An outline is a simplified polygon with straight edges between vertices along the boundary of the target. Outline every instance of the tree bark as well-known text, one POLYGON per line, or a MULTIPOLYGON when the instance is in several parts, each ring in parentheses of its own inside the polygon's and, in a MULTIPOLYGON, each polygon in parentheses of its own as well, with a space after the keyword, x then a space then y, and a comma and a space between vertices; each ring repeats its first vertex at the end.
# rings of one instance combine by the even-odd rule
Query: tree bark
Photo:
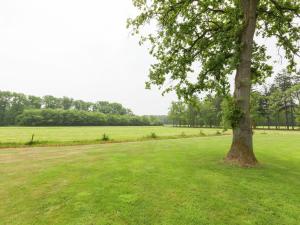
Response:
POLYGON ((233 127, 233 139, 231 149, 227 155, 226 160, 233 163, 236 163, 242 166, 253 166, 257 164, 257 160, 254 154, 253 149, 253 143, 251 123, 250 116, 250 102, 251 80, 251 64, 253 48, 254 36, 256 28, 256 16, 259 0, 241 0, 241 4, 243 12, 244 20, 244 24, 240 39, 241 48, 240 51, 240 59, 236 74, 235 80, 235 84, 234 99, 237 106, 242 112, 242 118, 237 122, 237 126, 233 127))

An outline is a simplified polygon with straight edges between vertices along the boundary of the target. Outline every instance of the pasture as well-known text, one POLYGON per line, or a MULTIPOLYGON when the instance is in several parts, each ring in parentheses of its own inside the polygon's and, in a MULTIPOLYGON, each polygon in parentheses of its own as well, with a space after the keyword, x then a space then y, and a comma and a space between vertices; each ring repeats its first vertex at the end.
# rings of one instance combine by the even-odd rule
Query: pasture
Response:
MULTIPOLYGON (((202 224, 222 225, 227 224, 245 225, 254 224, 281 224, 296 225, 300 222, 300 132, 255 131, 254 142, 257 156, 261 163, 258 167, 249 169, 241 168, 224 164, 222 160, 231 143, 231 135, 198 137, 169 140, 149 140, 141 142, 119 143, 77 146, 0 149, 0 225, 27 225, 36 224, 63 225, 133 224, 195 225, 202 224)), ((76 137, 85 137, 96 138, 92 131, 102 134, 106 128, 52 128, 1 128, 1 135, 11 141, 19 140, 20 134, 29 134, 33 131, 46 132, 52 140, 72 140, 76 137), (66 136, 60 135, 64 129, 74 132, 66 136), (9 129, 20 132, 8 137, 9 129), (6 137, 2 132, 6 130, 6 137)), ((134 138, 148 134, 150 128, 128 128, 107 128, 116 133, 107 133, 114 137, 125 140, 130 137, 134 138)), ((158 135, 180 135, 182 130, 188 134, 198 133, 200 129, 154 128, 158 135), (164 129, 172 131, 163 133, 164 129)))
MULTIPOLYGON (((31 140, 32 134, 34 134, 35 145, 59 145, 94 144, 102 142, 103 133, 109 137, 109 142, 116 142, 139 141, 152 138, 153 134, 155 134, 155 138, 160 139, 190 137, 208 135, 216 135, 217 132, 222 132, 222 129, 188 128, 185 127, 177 128, 165 126, 128 126, 104 127, 97 126, 93 127, 0 127, 0 147, 19 146, 23 146, 31 140)), ((232 132, 229 131, 224 134, 229 134, 232 132)))

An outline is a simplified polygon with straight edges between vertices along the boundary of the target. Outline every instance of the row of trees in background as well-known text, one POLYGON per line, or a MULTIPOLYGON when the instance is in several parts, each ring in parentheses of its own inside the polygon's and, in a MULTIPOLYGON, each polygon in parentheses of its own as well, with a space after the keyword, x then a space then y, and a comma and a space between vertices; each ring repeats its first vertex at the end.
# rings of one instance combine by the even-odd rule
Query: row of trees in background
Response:
POLYGON ((300 121, 299 107, 300 101, 300 77, 290 74, 285 71, 283 71, 276 76, 274 82, 269 86, 264 86, 260 91, 258 90, 254 91, 251 96, 251 114, 253 127, 260 126, 274 127, 277 129, 282 126, 286 127, 287 129, 294 128, 299 125, 300 121))
POLYGON ((146 116, 138 116, 130 114, 125 115, 107 114, 96 112, 80 111, 74 110, 52 109, 43 109, 39 110, 33 109, 31 110, 26 110, 16 118, 16 124, 23 126, 140 126, 161 125, 158 121, 146 116))
POLYGON ((0 91, 0 126, 15 125, 41 126, 64 125, 146 125, 157 125, 161 124, 159 119, 153 117, 147 116, 142 117, 133 115, 132 111, 117 103, 110 103, 106 101, 88 102, 80 100, 76 100, 67 97, 59 98, 49 95, 43 97, 39 97, 30 95, 29 96, 19 93, 4 91, 0 91))
POLYGON ((221 125, 222 116, 221 111, 221 107, 222 99, 216 96, 208 95, 202 100, 196 97, 188 103, 184 102, 185 101, 172 102, 168 115, 171 122, 174 126, 179 126, 202 127, 216 127, 221 125))
MULTIPOLYGON (((283 70, 275 78, 272 84, 268 86, 259 86, 254 89, 251 94, 251 121, 253 128, 262 127, 267 127, 270 129, 273 127, 277 129, 284 127, 287 129, 295 129, 295 127, 300 125, 300 80, 299 76, 292 75, 283 70)), ((202 99, 195 97, 188 103, 181 101, 173 102, 170 108, 168 115, 174 126, 209 127, 228 127, 232 126, 228 122, 232 113, 233 107, 229 104, 232 100, 232 96, 220 96, 208 95, 202 99)))

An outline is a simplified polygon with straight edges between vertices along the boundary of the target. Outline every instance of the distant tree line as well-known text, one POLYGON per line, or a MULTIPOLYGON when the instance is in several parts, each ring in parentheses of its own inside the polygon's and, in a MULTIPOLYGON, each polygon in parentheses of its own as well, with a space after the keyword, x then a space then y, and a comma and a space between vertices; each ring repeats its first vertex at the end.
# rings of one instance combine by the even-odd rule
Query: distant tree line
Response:
POLYGON ((106 101, 88 102, 80 100, 76 100, 67 97, 59 98, 49 95, 42 97, 40 97, 5 91, 0 91, 0 126, 16 125, 37 126, 60 126, 67 125, 72 126, 79 125, 77 126, 90 125, 160 125, 161 123, 159 119, 146 116, 135 116, 130 109, 124 107, 118 103, 110 103, 106 101))
MULTIPOLYGON (((300 125, 300 77, 294 74, 293 75, 284 70, 276 76, 271 85, 261 85, 254 88, 251 93, 251 120, 253 128, 264 127, 270 129, 272 128, 279 129, 283 127, 287 129, 294 129, 300 125)), ((219 96, 210 94, 201 99, 195 96, 190 102, 180 101, 172 102, 168 115, 169 119, 174 126, 207 127, 232 127, 232 124, 227 124, 233 120, 229 117, 235 113, 231 112, 235 109, 230 105, 233 100, 231 96, 219 96)))
POLYGON ((52 109, 32 109, 30 110, 26 110, 21 114, 17 116, 16 121, 16 125, 29 126, 141 126, 160 125, 159 121, 152 120, 146 116, 138 116, 130 114, 122 115, 111 114, 107 114, 96 112, 80 111, 74 110, 52 109))
POLYGON ((150 119, 150 121, 156 121, 156 123, 161 123, 159 124, 167 125, 171 124, 171 122, 168 116, 169 115, 146 115, 144 116, 150 119))
POLYGON ((188 103, 182 101, 172 102, 168 115, 169 119, 174 126, 178 126, 201 127, 216 127, 221 126, 222 116, 222 112, 221 108, 222 98, 216 97, 218 96, 208 95, 202 100, 196 97, 192 98, 194 99, 188 103))
POLYGON ((287 129, 293 129, 300 124, 300 77, 289 73, 286 71, 281 71, 275 78, 273 83, 269 86, 264 86, 259 90, 253 91, 251 97, 251 112, 252 124, 255 129, 258 126, 264 126, 269 128, 274 127, 278 129, 283 126, 287 129))

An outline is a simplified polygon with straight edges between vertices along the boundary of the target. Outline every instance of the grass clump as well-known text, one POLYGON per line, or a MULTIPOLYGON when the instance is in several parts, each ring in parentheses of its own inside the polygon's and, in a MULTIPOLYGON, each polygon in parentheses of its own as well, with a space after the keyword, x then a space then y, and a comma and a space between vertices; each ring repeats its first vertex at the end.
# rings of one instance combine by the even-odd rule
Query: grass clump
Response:
POLYGON ((218 135, 222 135, 223 134, 219 131, 215 131, 217 132, 214 134, 218 135))
POLYGON ((158 137, 155 132, 152 132, 148 137, 148 138, 153 139, 159 138, 158 137))
POLYGON ((110 140, 109 136, 104 133, 102 136, 101 141, 109 141, 110 140))
POLYGON ((201 129, 199 135, 202 136, 206 136, 206 135, 201 129))

